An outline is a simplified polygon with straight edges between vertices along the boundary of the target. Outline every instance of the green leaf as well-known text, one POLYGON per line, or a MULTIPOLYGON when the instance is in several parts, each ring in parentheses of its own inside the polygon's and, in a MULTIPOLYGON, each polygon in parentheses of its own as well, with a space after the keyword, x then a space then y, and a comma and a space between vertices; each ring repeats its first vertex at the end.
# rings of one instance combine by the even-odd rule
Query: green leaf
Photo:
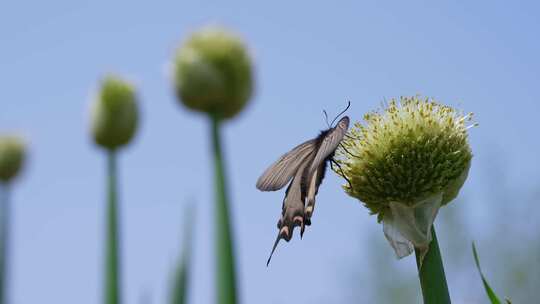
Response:
POLYGON ((192 236, 194 217, 193 206, 188 206, 184 214, 184 223, 182 252, 176 268, 172 284, 172 289, 170 299, 170 304, 183 304, 187 303, 187 297, 189 290, 189 274, 191 266, 192 236))
MULTIPOLYGON (((488 283, 483 274, 481 269, 477 252, 474 242, 473 241, 472 246, 473 254, 476 265, 482 280, 486 292, 492 304, 500 304, 501 302, 488 283)), ((507 304, 511 304, 511 303, 507 298, 505 301, 507 304)))

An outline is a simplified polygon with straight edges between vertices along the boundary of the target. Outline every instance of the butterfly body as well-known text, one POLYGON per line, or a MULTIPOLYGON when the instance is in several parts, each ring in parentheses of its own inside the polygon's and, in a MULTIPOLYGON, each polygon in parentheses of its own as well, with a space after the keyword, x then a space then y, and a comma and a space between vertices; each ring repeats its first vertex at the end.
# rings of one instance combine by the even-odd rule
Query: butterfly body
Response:
POLYGON ((315 204, 315 198, 324 177, 329 162, 333 162, 334 153, 348 129, 350 119, 345 115, 336 126, 323 131, 315 138, 307 141, 297 146, 281 157, 264 172, 259 179, 256 186, 260 191, 275 191, 282 188, 289 182, 283 202, 281 217, 277 224, 279 231, 267 264, 269 263, 273 253, 280 239, 284 239, 287 243, 292 237, 294 228, 299 226, 302 237, 306 226, 310 226, 315 204))

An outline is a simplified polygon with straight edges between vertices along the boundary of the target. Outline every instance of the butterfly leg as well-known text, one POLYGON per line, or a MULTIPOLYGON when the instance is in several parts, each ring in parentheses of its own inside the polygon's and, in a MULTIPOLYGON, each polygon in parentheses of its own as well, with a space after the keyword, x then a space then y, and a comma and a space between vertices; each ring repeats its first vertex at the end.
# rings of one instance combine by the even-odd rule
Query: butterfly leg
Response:
POLYGON ((335 164, 338 168, 341 173, 340 175, 346 180, 348 184, 350 189, 353 191, 353 187, 351 182, 350 181, 346 176, 343 171, 339 163, 337 162, 333 159, 331 159, 330 161, 331 169, 335 171, 333 167, 333 164, 335 164))
POLYGON ((340 146, 345 152, 353 157, 360 158, 360 157, 352 153, 346 148, 345 147, 341 142, 340 145, 340 146))
POLYGON ((345 138, 346 137, 353 140, 360 140, 360 138, 351 136, 347 134, 345 134, 345 138))

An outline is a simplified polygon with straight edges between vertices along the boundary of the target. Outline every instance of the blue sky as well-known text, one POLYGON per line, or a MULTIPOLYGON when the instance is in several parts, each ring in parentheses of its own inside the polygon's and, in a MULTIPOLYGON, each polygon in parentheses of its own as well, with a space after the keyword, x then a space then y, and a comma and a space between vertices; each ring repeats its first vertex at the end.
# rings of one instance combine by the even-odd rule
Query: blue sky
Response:
MULTIPOLYGON (((166 70, 177 46, 190 32, 208 24, 221 24, 241 34, 249 46, 256 69, 257 92, 244 112, 225 126, 227 168, 230 180, 241 297, 244 303, 326 303, 340 300, 347 287, 344 271, 358 266, 350 261, 362 260, 367 233, 379 233, 383 239, 382 229, 359 203, 345 195, 339 186, 343 182, 330 173, 321 188, 313 223, 303 239, 280 245, 269 269, 264 265, 274 239, 283 193, 260 193, 254 187, 255 181, 268 164, 298 143, 316 135, 325 126, 322 109, 335 116, 351 99, 350 117, 356 122, 366 112, 379 107, 381 100, 404 95, 423 94, 473 113, 480 126, 471 130, 470 140, 475 156, 468 181, 462 191, 476 205, 466 206, 472 219, 471 240, 492 226, 484 224, 494 206, 484 199, 492 186, 511 183, 516 189, 538 187, 540 146, 538 138, 540 59, 540 7, 536 2, 466 1, 382 1, 315 3, 311 1, 276 1, 261 3, 250 1, 188 1, 141 3, 122 1, 58 1, 34 2, 20 1, 0 4, 0 131, 19 131, 30 145, 29 163, 13 194, 12 303, 95 303, 100 300, 105 177, 105 155, 91 144, 88 125, 88 108, 100 78, 111 71, 130 78, 139 88, 142 113, 141 129, 133 143, 120 155, 124 283, 126 303, 138 303, 142 297, 161 304, 166 298, 167 284, 181 243, 182 210, 189 201, 197 206, 195 262, 192 303, 209 303, 213 297, 212 194, 208 120, 185 110, 174 97, 166 70), (493 161, 503 165, 504 174, 497 175, 493 161)), ((403 267, 415 267, 413 258, 389 262, 403 267)), ((452 231, 440 231, 440 240, 452 231)), ((503 233, 501 239, 514 237, 503 233)))

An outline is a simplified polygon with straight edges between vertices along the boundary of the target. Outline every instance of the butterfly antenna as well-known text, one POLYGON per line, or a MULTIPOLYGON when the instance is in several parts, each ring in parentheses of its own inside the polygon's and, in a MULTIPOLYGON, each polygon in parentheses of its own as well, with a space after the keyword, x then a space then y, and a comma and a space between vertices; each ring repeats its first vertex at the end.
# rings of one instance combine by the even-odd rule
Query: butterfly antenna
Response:
POLYGON ((349 109, 351 103, 350 102, 349 100, 348 103, 347 107, 336 116, 332 122, 331 125, 333 125, 336 120, 349 109))
POLYGON ((267 268, 270 262, 274 252, 281 238, 281 232, 282 231, 278 232, 278 235, 276 239, 272 249, 269 257, 266 264, 267 268))
POLYGON ((328 115, 326 111, 324 109, 323 111, 323 115, 324 113, 326 123, 329 128, 331 127, 329 123, 328 122, 328 115))

